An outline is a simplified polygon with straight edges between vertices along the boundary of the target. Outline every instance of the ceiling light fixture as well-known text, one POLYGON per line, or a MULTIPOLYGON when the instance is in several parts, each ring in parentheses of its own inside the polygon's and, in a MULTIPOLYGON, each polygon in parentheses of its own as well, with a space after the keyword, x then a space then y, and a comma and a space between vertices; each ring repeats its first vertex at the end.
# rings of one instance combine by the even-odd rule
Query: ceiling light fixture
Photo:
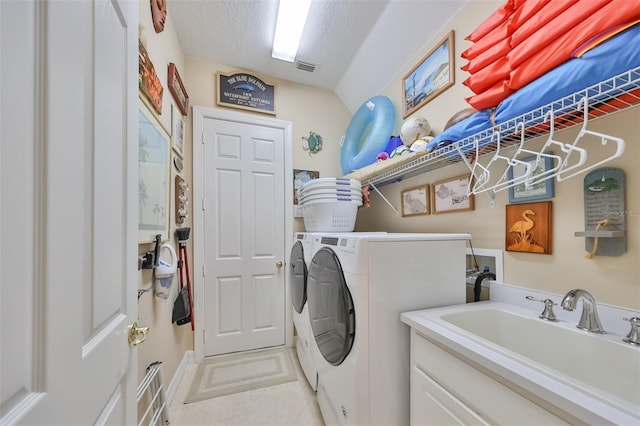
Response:
POLYGON ((311 0, 280 0, 279 4, 275 35, 272 50, 272 57, 289 62, 294 62, 311 3, 311 0))

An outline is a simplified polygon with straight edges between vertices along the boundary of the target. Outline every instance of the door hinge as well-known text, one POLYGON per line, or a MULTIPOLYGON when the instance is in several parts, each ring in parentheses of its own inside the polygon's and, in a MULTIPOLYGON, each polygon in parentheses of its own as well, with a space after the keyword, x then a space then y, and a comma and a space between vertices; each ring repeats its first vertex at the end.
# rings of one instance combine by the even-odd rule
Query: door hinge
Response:
POLYGON ((206 330, 203 330, 202 335, 202 341, 203 343, 206 342, 206 330))
POLYGON ((205 200, 206 199, 202 198, 202 207, 201 205, 202 211, 205 211, 205 200))
POLYGON ((202 269, 202 276, 205 277, 206 275, 206 264, 203 264, 202 269))
POLYGON ((205 137, 204 132, 202 132, 201 137, 201 144, 203 144, 204 146, 205 141, 205 137))

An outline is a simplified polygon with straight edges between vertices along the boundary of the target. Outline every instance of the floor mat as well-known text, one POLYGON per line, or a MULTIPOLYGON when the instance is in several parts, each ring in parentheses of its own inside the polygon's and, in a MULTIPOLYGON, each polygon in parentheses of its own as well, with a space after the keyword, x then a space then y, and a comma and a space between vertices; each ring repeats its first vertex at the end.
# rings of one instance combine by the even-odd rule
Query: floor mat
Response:
POLYGON ((270 350, 217 357, 205 361, 199 365, 187 396, 184 403, 190 403, 226 395, 267 387, 298 380, 289 350, 284 348, 270 350))

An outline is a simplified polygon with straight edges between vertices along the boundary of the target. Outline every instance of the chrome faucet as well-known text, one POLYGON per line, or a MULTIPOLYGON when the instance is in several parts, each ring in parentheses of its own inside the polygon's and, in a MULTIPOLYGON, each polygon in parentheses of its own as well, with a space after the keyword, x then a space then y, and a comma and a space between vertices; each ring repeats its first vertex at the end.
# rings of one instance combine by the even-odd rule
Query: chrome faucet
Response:
POLYGON ((576 307, 579 298, 583 300, 583 310, 577 328, 585 330, 590 332, 604 334, 605 332, 601 324, 597 313, 596 302, 590 293, 582 289, 572 289, 564 297, 561 303, 562 308, 569 311, 573 311, 576 307))

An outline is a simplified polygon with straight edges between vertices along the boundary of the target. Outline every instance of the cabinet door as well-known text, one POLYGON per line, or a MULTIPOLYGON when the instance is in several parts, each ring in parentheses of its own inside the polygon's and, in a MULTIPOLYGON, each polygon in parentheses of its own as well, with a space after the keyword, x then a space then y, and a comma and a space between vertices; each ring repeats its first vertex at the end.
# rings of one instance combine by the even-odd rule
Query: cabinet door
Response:
POLYGON ((478 415, 467 407, 434 381, 417 368, 413 366, 411 378, 411 425, 487 425, 478 415))

